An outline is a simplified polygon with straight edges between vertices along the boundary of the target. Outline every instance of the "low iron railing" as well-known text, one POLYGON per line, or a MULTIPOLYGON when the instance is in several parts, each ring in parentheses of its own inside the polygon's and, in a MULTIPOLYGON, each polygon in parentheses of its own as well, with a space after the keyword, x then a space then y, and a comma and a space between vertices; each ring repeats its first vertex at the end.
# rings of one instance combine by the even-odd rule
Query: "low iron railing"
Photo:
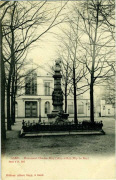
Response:
POLYGON ((23 120, 22 124, 22 128, 24 132, 33 132, 48 131, 66 131, 81 130, 102 130, 103 125, 102 121, 98 122, 94 121, 96 122, 85 121, 77 123, 79 124, 75 124, 72 122, 68 122, 60 124, 52 123, 45 122, 41 123, 40 122, 36 123, 33 121, 33 123, 28 122, 30 121, 26 122, 23 120))

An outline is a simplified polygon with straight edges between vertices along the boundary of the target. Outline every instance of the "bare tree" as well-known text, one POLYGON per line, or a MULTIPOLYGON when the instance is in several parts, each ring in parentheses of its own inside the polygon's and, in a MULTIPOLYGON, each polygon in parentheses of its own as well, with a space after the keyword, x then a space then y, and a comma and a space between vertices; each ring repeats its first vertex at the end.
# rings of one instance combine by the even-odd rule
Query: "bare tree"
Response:
POLYGON ((2 53, 2 24, 0 20, 0 50, 1 58, 0 56, 1 62, 1 76, 2 74, 1 83, 2 86, 1 91, 1 132, 2 141, 3 143, 4 139, 6 139, 6 135, 5 124, 5 85, 3 85, 5 81, 5 78, 4 65, 2 53))
MULTIPOLYGON (((106 2, 108 1, 96 0, 97 1, 92 0, 88 0, 88 1, 83 3, 81 11, 74 9, 80 14, 83 21, 82 27, 84 27, 80 29, 85 33, 84 39, 80 42, 82 47, 82 52, 84 55, 84 59, 82 59, 83 62, 88 70, 88 71, 90 75, 90 79, 86 78, 90 87, 90 116, 91 122, 94 122, 94 84, 96 83, 98 84, 102 80, 110 76, 113 76, 111 55, 114 53, 114 47, 113 40, 109 31, 106 32, 106 21, 108 21, 108 17, 109 15, 107 13, 107 18, 106 20, 106 15, 103 16, 102 12, 106 9, 108 10, 109 6, 110 5, 106 2)), ((111 18, 108 22, 110 23, 111 18)), ((108 13, 109 11, 106 12, 108 13)))
POLYGON ((69 51, 66 50, 68 49, 64 47, 64 50, 62 45, 61 43, 61 45, 58 51, 57 50, 57 55, 59 58, 61 62, 61 68, 62 80, 61 84, 62 82, 62 88, 64 96, 64 112, 67 113, 67 98, 70 93, 71 88, 70 84, 71 80, 71 76, 72 72, 70 68, 69 69, 70 64, 69 51))
MULTIPOLYGON (((1 91, 1 148, 3 153, 4 151, 4 140, 6 139, 6 135, 5 120, 5 71, 3 58, 3 54, 2 50, 4 49, 2 49, 3 43, 3 39, 2 26, 2 22, 5 15, 8 9, 8 7, 6 10, 0 18, 0 54, 1 68, 1 72, 0 70, 1 74, 0 73, 1 81, 1 88, 2 86, 1 91)), ((9 2, 3 2, 0 6, 0 11, 1 9, 2 8, 9 2)))
MULTIPOLYGON (((76 91, 81 89, 77 87, 79 81, 82 81, 84 76, 87 83, 81 87, 87 87, 84 91, 90 89, 90 118, 91 122, 94 122, 94 85, 97 84, 103 83, 103 81, 110 77, 114 76, 114 20, 114 2, 110 4, 110 1, 94 0, 88 0, 85 2, 73 2, 73 10, 69 15, 68 20, 69 18, 70 29, 68 33, 64 30, 65 37, 63 35, 62 41, 63 45, 67 48, 70 53, 70 58, 72 61, 72 68, 73 76, 74 97, 77 97, 76 91), (66 35, 70 41, 69 45, 65 39, 64 41, 66 35), (111 24, 112 28, 109 28, 111 24)), ((75 112, 76 112, 76 98, 74 98, 75 112)), ((75 119, 77 118, 76 115, 77 113, 73 113, 75 114, 75 119)))
POLYGON ((111 105, 115 106, 115 77, 109 77, 111 78, 107 78, 106 83, 106 85, 103 93, 102 94, 102 99, 104 99, 107 104, 113 104, 111 105))
MULTIPOLYGON (((78 123, 77 118, 77 95, 79 95, 78 91, 76 91, 81 89, 79 84, 82 80, 84 76, 85 76, 87 71, 83 63, 80 63, 79 58, 82 58, 80 54, 78 53, 80 49, 80 45, 79 44, 80 40, 83 35, 83 34, 79 29, 81 23, 80 21, 80 17, 79 13, 78 16, 76 13, 76 17, 74 16, 68 17, 67 29, 62 29, 63 33, 63 37, 62 37, 60 42, 61 44, 61 49, 62 49, 64 54, 62 57, 62 63, 64 67, 63 70, 63 74, 67 74, 64 77, 65 85, 65 89, 67 92, 67 88, 69 85, 70 83, 71 89, 72 94, 73 92, 74 100, 74 121, 76 125, 78 123), (67 81, 68 79, 68 83, 67 85, 67 81)), ((84 85, 83 88, 87 86, 88 85, 84 85)))
MULTIPOLYGON (((54 7, 48 5, 47 1, 43 1, 45 2, 27 2, 29 3, 21 2, 10 2, 13 3, 13 6, 7 14, 8 15, 4 21, 3 24, 4 47, 3 49, 4 61, 9 64, 8 72, 7 87, 7 127, 10 131, 11 127, 10 116, 10 96, 11 80, 12 82, 12 86, 14 82, 15 72, 15 65, 25 54, 29 47, 35 42, 39 40, 46 33, 52 28, 60 23, 64 22, 64 18, 61 18, 61 12, 66 4, 68 2, 66 2, 61 6, 52 6, 54 7), (38 33, 37 31, 38 27, 40 27, 40 31, 38 33)), ((12 87, 12 91, 13 90, 13 86, 12 87)))

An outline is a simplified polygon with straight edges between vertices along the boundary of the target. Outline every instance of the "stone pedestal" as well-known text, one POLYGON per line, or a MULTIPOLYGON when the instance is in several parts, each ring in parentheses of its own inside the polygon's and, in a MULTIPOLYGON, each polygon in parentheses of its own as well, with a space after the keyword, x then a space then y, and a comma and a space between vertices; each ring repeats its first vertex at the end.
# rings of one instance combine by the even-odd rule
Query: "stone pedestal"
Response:
POLYGON ((66 121, 68 118, 69 114, 64 113, 63 108, 63 92, 61 88, 61 80, 62 76, 60 70, 61 72, 60 60, 57 60, 55 64, 55 68, 53 77, 54 79, 54 90, 52 94, 52 98, 53 104, 52 102, 53 106, 53 110, 51 114, 47 114, 48 118, 49 123, 50 122, 54 122, 56 121, 56 117, 60 117, 59 116, 63 119, 62 120, 66 121))
MULTIPOLYGON (((58 114, 60 112, 55 112, 53 110, 51 114, 47 114, 48 118, 48 121, 51 122, 55 122, 57 120, 58 114)), ((66 122, 68 119, 69 114, 65 113, 62 113, 62 118, 59 120, 66 122)))

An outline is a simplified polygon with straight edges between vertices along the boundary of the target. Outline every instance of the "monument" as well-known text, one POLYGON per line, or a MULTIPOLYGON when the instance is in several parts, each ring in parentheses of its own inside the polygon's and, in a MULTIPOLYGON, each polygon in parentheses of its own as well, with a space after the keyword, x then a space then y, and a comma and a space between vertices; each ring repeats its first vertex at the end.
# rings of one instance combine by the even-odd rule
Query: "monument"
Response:
POLYGON ((55 64, 54 75, 53 74, 54 82, 54 89, 52 94, 53 108, 53 109, 51 114, 47 114, 48 118, 48 122, 44 123, 46 122, 40 123, 42 122, 35 123, 35 121, 33 121, 33 123, 27 122, 23 120, 22 125, 21 134, 20 132, 20 137, 43 136, 53 136, 60 135, 58 136, 65 135, 70 135, 83 134, 81 135, 88 134, 105 134, 105 133, 102 129, 103 123, 102 125, 102 121, 100 122, 94 122, 94 123, 87 121, 84 120, 84 121, 77 123, 79 124, 75 124, 72 122, 68 121, 68 118, 69 114, 63 112, 63 92, 61 86, 61 77, 62 79, 61 70, 61 64, 60 60, 57 60, 55 64))
POLYGON ((59 123, 61 122, 65 123, 68 119, 69 114, 65 113, 64 114, 63 107, 63 92, 61 86, 61 77, 62 79, 61 70, 61 61, 58 59, 55 64, 53 79, 54 77, 54 89, 52 95, 53 106, 53 110, 51 114, 47 114, 48 118, 48 121, 51 122, 55 122, 59 123))

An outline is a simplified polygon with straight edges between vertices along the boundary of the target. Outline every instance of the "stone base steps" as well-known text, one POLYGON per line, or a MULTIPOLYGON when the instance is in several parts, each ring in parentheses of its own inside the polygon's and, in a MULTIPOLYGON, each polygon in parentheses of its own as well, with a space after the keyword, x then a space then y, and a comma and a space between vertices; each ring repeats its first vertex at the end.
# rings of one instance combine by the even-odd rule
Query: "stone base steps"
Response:
POLYGON ((46 136, 57 136, 72 135, 105 135, 105 132, 103 130, 99 131, 92 131, 94 130, 88 131, 72 131, 68 132, 70 131, 64 131, 66 132, 62 131, 60 131, 54 132, 56 131, 52 132, 54 131, 50 132, 51 131, 44 132, 46 131, 42 132, 26 132, 26 133, 21 130, 20 135, 20 137, 39 137, 43 136, 41 137, 46 136))

